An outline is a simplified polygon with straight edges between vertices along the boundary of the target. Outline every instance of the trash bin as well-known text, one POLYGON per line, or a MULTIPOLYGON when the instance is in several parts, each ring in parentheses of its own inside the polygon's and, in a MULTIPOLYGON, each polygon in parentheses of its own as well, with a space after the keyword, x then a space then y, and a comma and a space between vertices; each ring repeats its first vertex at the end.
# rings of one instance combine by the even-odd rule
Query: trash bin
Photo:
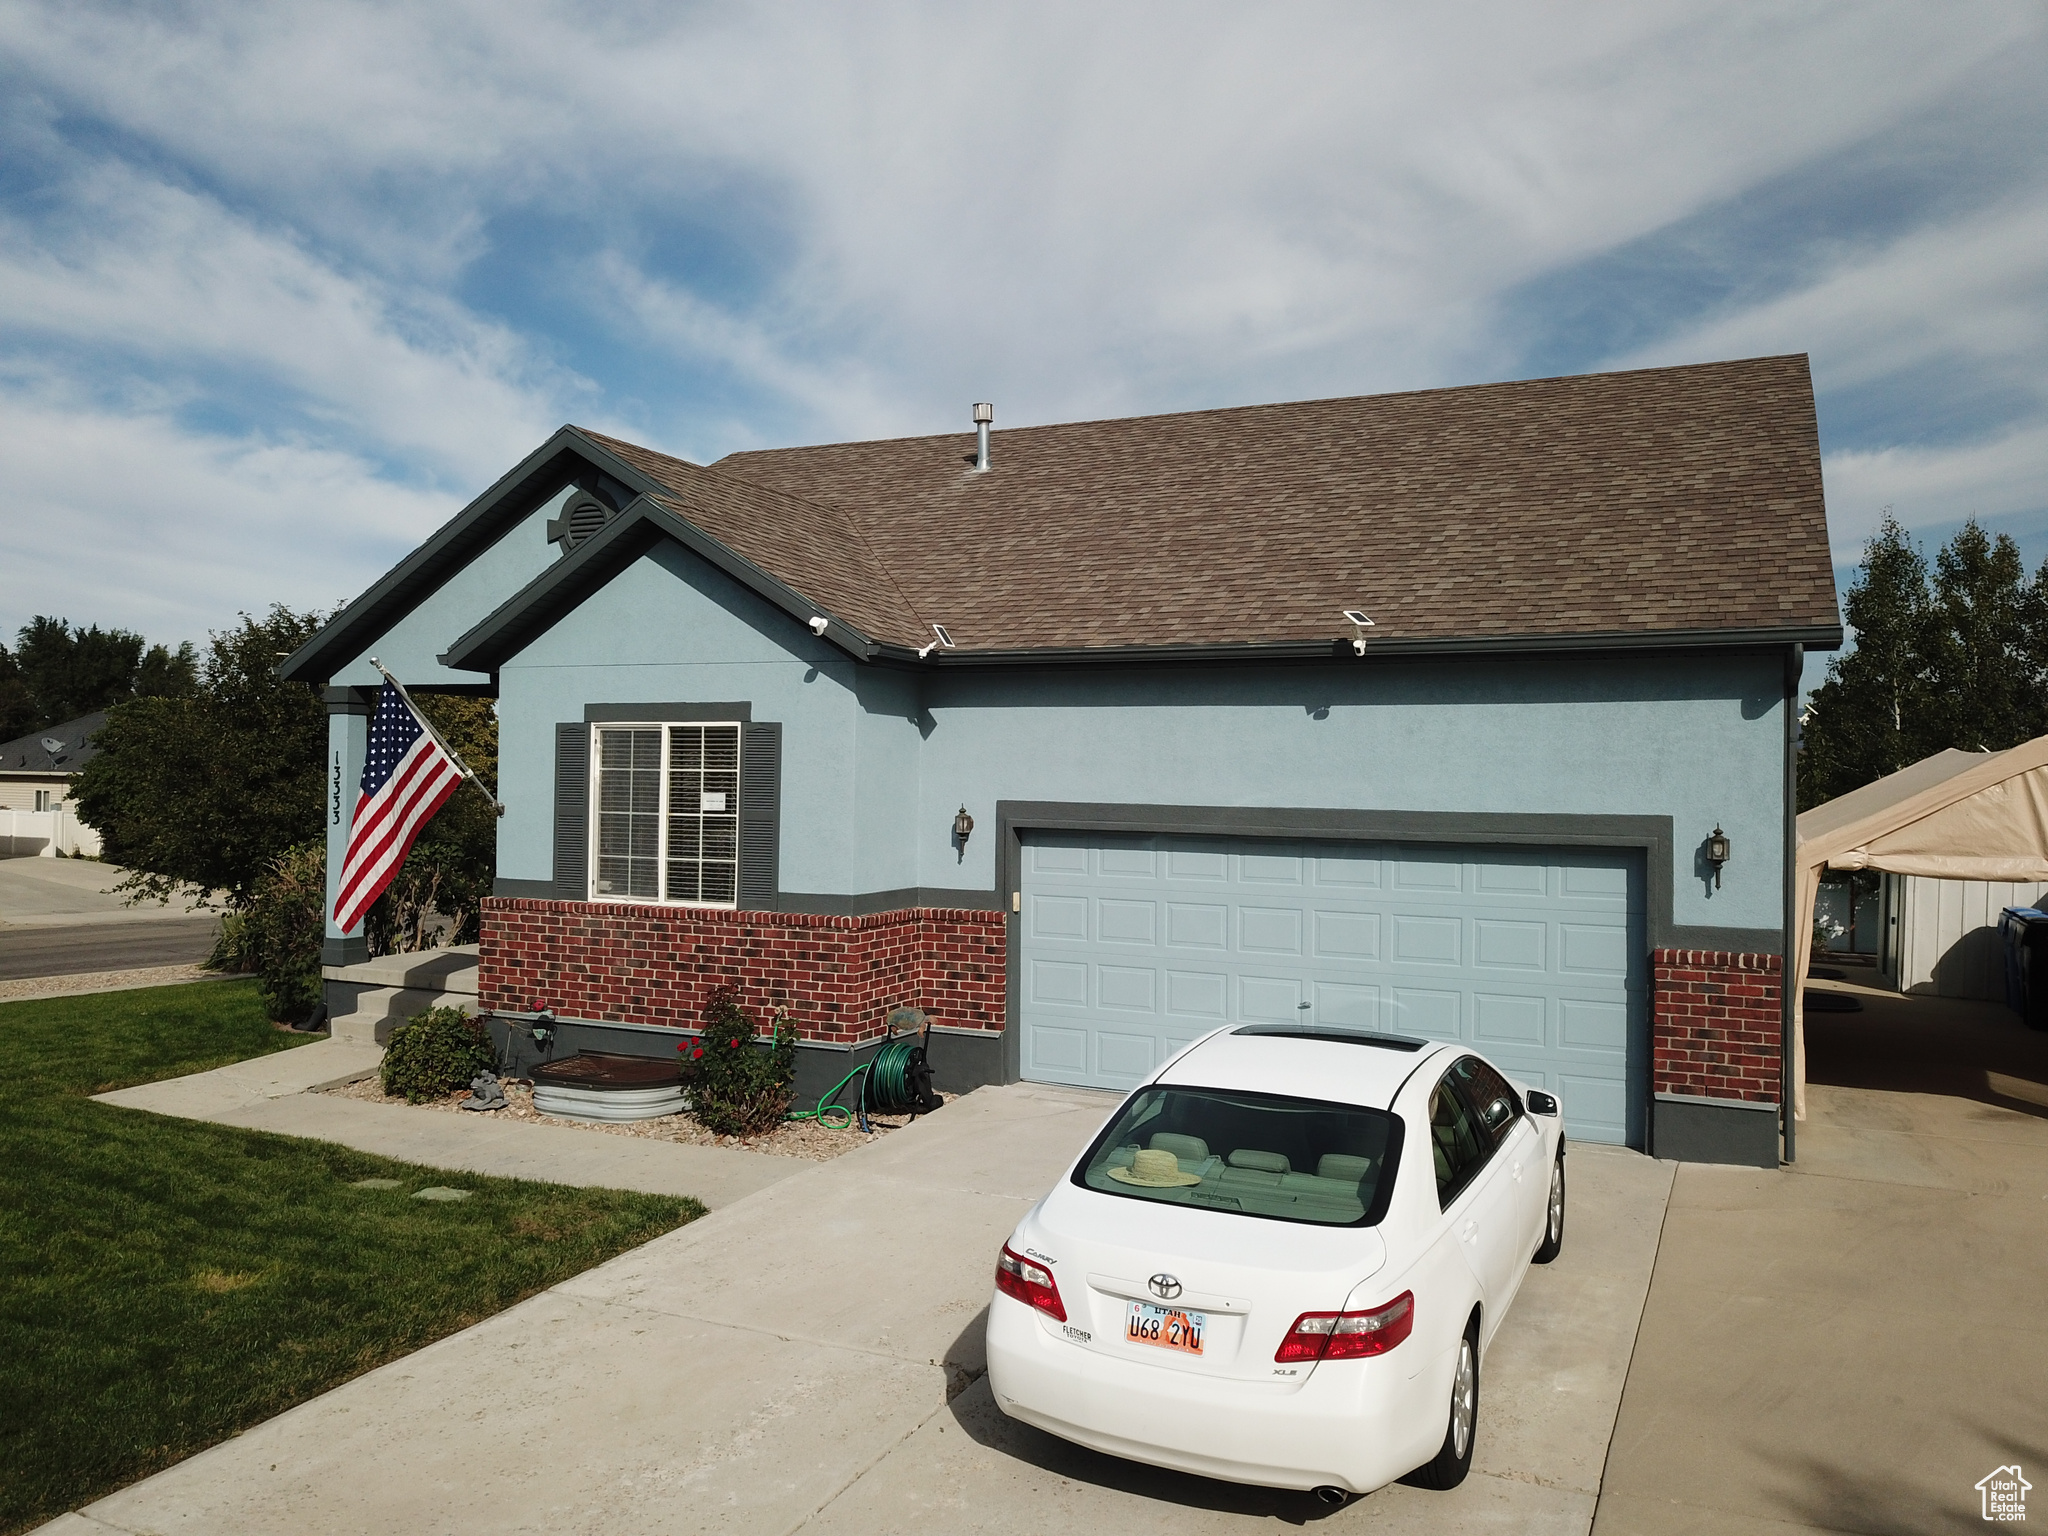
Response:
POLYGON ((2048 912, 2033 908, 2007 908, 2001 913, 2000 932, 2005 964, 2006 1003, 2032 1029, 2048 1030, 2048 912))

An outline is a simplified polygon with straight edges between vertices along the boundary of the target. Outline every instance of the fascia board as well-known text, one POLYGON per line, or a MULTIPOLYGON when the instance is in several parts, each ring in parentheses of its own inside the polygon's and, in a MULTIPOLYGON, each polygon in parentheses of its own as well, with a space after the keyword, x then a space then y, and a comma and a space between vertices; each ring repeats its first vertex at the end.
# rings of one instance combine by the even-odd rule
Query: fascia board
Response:
MULTIPOLYGON (((451 576, 454 569, 489 547, 531 508, 519 504, 519 493, 537 480, 555 480, 554 467, 567 458, 590 460, 594 445, 573 427, 564 426, 347 606, 277 668, 280 677, 324 686, 334 671, 364 651, 451 576), (513 515, 502 515, 510 502, 513 515)), ((574 470, 558 478, 574 479, 574 470)))
MULTIPOLYGON (((1558 653, 1620 653, 1720 650, 1780 650, 1795 644, 1821 650, 1839 648, 1844 634, 1839 626, 1782 629, 1701 630, 1429 639, 1372 638, 1363 661, 1389 657, 1415 658, 1558 653)), ((1006 650, 937 650, 921 660, 914 649, 885 643, 875 646, 875 659, 945 668, 1174 662, 1357 661, 1350 637, 1325 640, 1151 646, 1059 647, 1006 650)))
POLYGON ((643 493, 599 533, 532 582, 459 639, 438 658, 445 667, 490 672, 661 539, 672 539, 768 601, 802 625, 815 614, 829 620, 823 637, 858 660, 871 659, 877 647, 870 638, 764 572, 725 545, 643 493))

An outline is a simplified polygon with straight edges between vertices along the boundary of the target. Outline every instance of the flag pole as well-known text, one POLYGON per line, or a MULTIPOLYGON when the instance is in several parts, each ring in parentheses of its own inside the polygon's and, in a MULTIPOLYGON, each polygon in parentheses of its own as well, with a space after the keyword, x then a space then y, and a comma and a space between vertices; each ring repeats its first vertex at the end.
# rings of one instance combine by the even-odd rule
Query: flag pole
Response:
POLYGON ((438 732, 411 698, 400 680, 373 656, 367 659, 398 692, 423 729, 462 774, 491 800, 499 817, 504 815, 505 805, 484 786, 480 778, 438 732))

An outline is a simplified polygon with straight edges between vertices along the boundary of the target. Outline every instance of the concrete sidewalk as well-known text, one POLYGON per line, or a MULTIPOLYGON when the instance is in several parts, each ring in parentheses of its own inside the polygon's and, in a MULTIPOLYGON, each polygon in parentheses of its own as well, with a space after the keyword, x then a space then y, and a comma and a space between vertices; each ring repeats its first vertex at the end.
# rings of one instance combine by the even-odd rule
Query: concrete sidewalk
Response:
POLYGON ((374 1070, 383 1053, 377 1045, 330 1038, 200 1074, 101 1094, 98 1101, 121 1107, 323 1140, 395 1159, 462 1172, 698 1198, 714 1210, 806 1170, 808 1161, 729 1148, 640 1139, 483 1114, 457 1115, 420 1112, 402 1104, 371 1103, 308 1091, 354 1080, 374 1070))
MULTIPOLYGON (((1393 1487, 1331 1513, 1305 1495, 1242 1488, 1120 1463, 1019 1426, 997 1414, 981 1379, 983 1325, 996 1247, 1116 1104, 1113 1096, 1021 1084, 980 1090, 886 1139, 796 1173, 457 1335, 354 1381, 45 1529, 70 1533, 448 1532, 1155 1531, 1184 1536, 1330 1518, 1342 1529, 1586 1532, 1653 1258, 1672 1167, 1608 1149, 1574 1149, 1572 1214, 1564 1258, 1532 1273, 1488 1360, 1476 1476, 1447 1496, 1393 1487)), ((311 1056, 317 1045, 267 1060, 217 1087, 240 1104, 207 1118, 262 1116, 286 1058, 311 1056)))

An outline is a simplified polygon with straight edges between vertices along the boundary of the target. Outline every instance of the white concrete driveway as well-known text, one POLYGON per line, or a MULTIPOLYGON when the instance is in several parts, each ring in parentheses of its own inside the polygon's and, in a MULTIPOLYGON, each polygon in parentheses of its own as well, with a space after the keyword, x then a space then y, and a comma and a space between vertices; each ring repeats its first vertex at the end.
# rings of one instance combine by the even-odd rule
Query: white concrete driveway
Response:
POLYGON ((1652 1266, 1672 1166, 1604 1148, 1574 1150, 1571 1223, 1562 1260, 1531 1275, 1488 1360, 1475 1475, 1451 1495, 1390 1488, 1332 1513, 1305 1495, 1246 1489, 1117 1462, 1014 1424, 995 1412, 983 1381, 982 1327, 997 1246, 1114 1105, 1109 1096, 1019 1084, 980 1091, 885 1141, 781 1181, 453 1337, 363 1377, 47 1528, 68 1533, 299 1533, 1156 1531, 1181 1536, 1328 1519, 1334 1529, 1586 1532, 1652 1266))

